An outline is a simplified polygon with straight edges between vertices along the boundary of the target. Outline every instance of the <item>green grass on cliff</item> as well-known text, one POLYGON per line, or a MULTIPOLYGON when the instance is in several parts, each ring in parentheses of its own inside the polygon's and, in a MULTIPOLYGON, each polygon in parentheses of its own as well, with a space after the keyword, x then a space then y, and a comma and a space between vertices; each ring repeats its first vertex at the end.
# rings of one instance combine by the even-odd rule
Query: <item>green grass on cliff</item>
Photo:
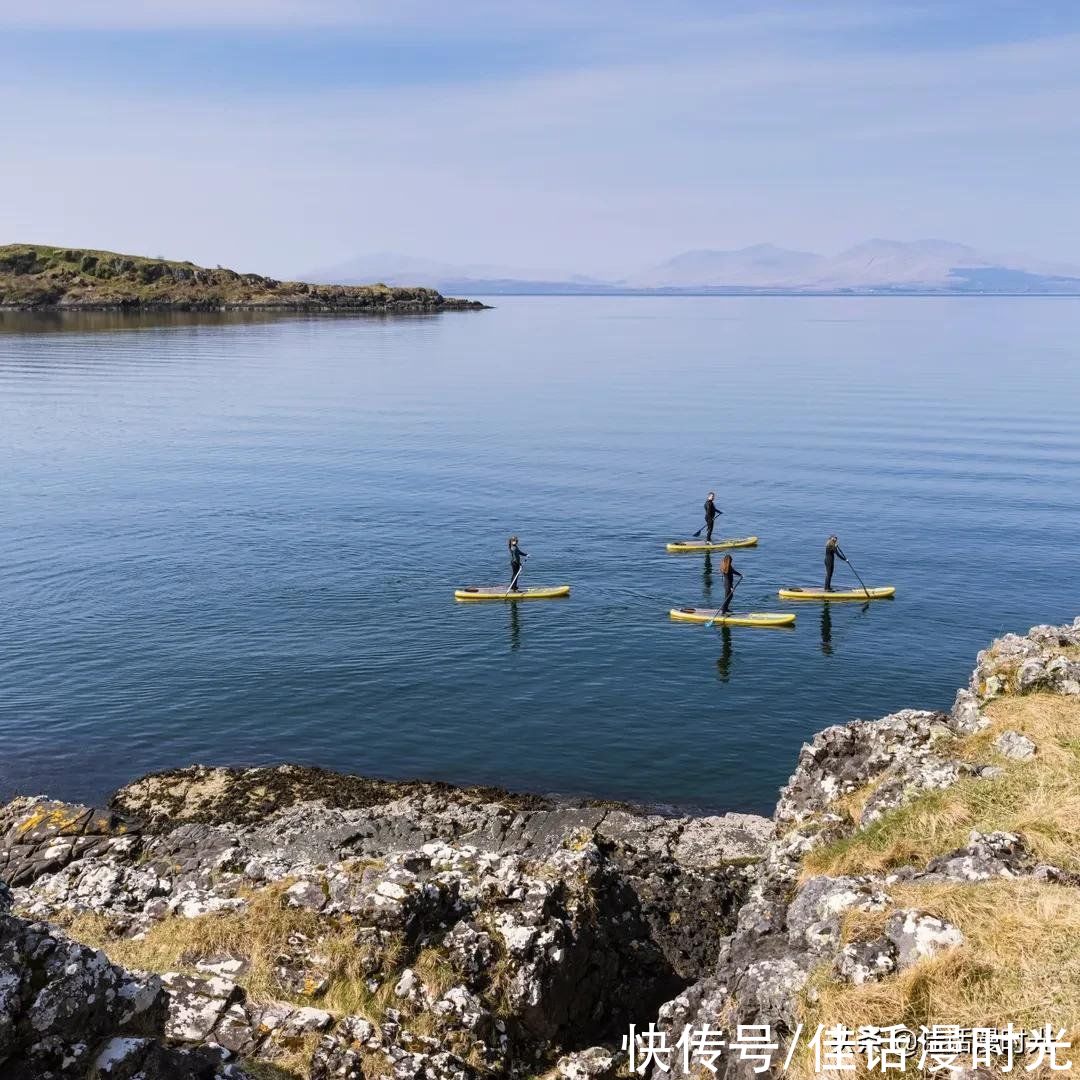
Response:
POLYGON ((31 244, 10 244, 0 246, 0 269, 6 272, 41 273, 50 270, 76 269, 92 274, 96 267, 104 266, 114 260, 123 260, 132 264, 136 267, 160 264, 195 269, 197 265, 188 260, 171 260, 160 257, 150 257, 122 254, 105 250, 73 248, 31 244))

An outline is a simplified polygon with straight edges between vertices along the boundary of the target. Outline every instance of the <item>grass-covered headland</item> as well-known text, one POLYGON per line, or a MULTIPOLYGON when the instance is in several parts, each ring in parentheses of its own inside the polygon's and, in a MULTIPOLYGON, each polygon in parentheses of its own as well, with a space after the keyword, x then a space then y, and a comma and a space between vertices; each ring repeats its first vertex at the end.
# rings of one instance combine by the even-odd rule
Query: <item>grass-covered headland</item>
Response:
POLYGON ((0 309, 147 310, 211 311, 236 310, 399 313, 484 308, 480 302, 445 297, 433 289, 383 285, 326 285, 282 281, 252 273, 239 273, 230 269, 201 267, 193 263, 100 251, 27 244, 0 245, 0 309))

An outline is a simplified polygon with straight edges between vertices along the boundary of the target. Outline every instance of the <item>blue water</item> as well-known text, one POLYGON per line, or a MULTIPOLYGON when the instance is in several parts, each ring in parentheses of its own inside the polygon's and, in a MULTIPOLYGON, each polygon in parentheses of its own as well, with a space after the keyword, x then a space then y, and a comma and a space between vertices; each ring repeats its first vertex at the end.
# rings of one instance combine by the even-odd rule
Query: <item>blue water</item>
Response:
POLYGON ((0 797, 22 790, 92 800, 145 771, 190 763, 307 762, 384 777, 424 777, 718 809, 769 810, 805 739, 823 726, 909 706, 946 707, 991 636, 1080 613, 1080 301, 1064 298, 573 298, 499 298, 495 310, 399 320, 318 318, 142 320, 0 316, 0 797), (663 541, 695 531, 707 490, 717 490, 724 535, 760 534, 760 548, 736 553, 740 607, 782 611, 777 585, 819 583, 824 539, 834 530, 867 584, 896 584, 897 600, 873 605, 800 605, 794 631, 718 630, 669 622, 668 607, 719 598, 718 559, 665 554, 663 541), (508 581, 504 541, 514 531, 530 554, 525 583, 572 583, 569 600, 520 606, 454 604, 454 586, 508 581))

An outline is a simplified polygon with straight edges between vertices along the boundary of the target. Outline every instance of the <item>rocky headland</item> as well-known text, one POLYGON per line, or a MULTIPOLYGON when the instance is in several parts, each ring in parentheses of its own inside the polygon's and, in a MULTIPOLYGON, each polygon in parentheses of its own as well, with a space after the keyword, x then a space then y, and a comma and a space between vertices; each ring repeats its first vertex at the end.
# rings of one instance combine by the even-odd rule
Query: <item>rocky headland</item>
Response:
POLYGON ((211 269, 184 262, 90 250, 23 244, 0 246, 0 309, 95 311, 231 311, 399 314, 485 309, 481 302, 446 297, 431 288, 383 285, 327 285, 280 281, 264 276, 221 268, 211 269))
MULTIPOLYGON (((673 1047, 686 1027, 726 1031, 765 1023, 778 1044, 819 1025, 1017 1025, 1080 1029, 1080 624, 1004 636, 981 654, 971 679, 948 712, 912 710, 829 728, 805 745, 773 816, 666 817, 624 805, 583 803, 426 783, 388 783, 297 767, 227 769, 198 766, 138 779, 99 808, 20 796, 0 810, 0 1010, 0 1075, 18 1080, 268 1077, 463 1080, 502 1077, 604 1078, 629 1073, 623 1038, 630 1023, 662 1033, 673 1047)), ((713 1066, 728 1077, 749 1076, 756 1063, 730 1052, 713 1066)), ((811 1063, 796 1053, 790 1070, 808 1076, 811 1063)), ((653 1058, 642 1072, 664 1075, 653 1058)))

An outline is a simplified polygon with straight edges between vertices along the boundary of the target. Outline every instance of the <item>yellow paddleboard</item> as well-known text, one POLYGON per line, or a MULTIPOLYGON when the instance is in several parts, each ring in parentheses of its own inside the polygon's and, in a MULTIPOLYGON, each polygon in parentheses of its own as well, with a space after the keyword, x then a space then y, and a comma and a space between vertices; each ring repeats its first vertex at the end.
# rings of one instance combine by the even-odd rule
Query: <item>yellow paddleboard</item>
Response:
POLYGON ((666 543, 666 551, 671 552, 705 552, 736 548, 741 548, 757 546, 758 542, 757 536, 742 538, 731 538, 714 540, 710 543, 703 540, 690 539, 682 541, 674 541, 666 543))
POLYGON ((509 591, 507 586, 471 587, 455 590, 454 599, 460 601, 481 601, 550 599, 568 596, 570 592, 570 585, 527 588, 515 592, 509 591))
POLYGON ((794 624, 796 616, 792 613, 756 613, 717 615, 718 609, 711 609, 690 607, 672 608, 669 613, 671 620, 699 623, 713 622, 718 625, 764 627, 780 627, 794 624))
POLYGON ((860 589, 840 590, 827 592, 821 589, 791 587, 780 589, 778 593, 779 598, 786 600, 817 600, 834 601, 880 599, 894 597, 896 590, 894 586, 870 588, 866 590, 860 589))

